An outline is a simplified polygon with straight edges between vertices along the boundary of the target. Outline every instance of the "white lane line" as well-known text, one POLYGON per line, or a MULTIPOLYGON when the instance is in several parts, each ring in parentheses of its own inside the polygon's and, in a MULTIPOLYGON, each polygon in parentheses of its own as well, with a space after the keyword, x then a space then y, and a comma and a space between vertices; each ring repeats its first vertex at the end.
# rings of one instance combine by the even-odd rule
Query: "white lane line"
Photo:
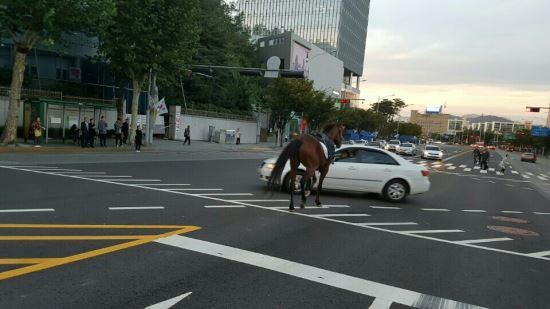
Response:
POLYGON ((550 256, 550 251, 541 251, 543 252, 538 252, 527 254, 528 256, 541 258, 542 257, 550 256))
POLYGON ((524 213, 521 211, 500 211, 503 213, 518 214, 524 213))
POLYGON ((491 183, 496 184, 496 182, 494 181, 489 180, 488 182, 491 183))
POLYGON ((400 207, 396 207, 384 206, 370 206, 370 208, 377 209, 386 209, 397 210, 401 209, 400 207))
POLYGON ((477 181, 481 180, 481 179, 473 177, 471 178, 474 180, 479 180, 477 181))
POLYGON ((444 165, 448 167, 450 166, 453 166, 455 164, 451 163, 448 163, 444 165))
POLYGON ((541 215, 550 215, 550 213, 536 212, 534 212, 534 214, 541 215))
POLYGON ((246 208, 246 206, 240 205, 207 205, 203 207, 206 208, 246 208))
POLYGON ((548 179, 542 176, 537 176, 539 179, 544 181, 548 180, 548 179))
POLYGON ((107 173, 105 172, 88 172, 84 171, 78 172, 71 171, 73 172, 61 172, 58 174, 62 174, 79 175, 83 176, 88 175, 104 175, 107 173))
POLYGON ((529 179, 532 177, 522 174, 520 175, 524 178, 529 179))
POLYGON ((461 165, 458 167, 462 168, 466 168, 468 166, 466 165, 461 165))
POLYGON ((391 306, 393 302, 389 300, 384 299, 379 297, 377 297, 369 307, 369 309, 390 309, 391 306))
POLYGON ((487 174, 487 170, 480 170, 480 173, 485 174, 487 174))
POLYGON ((146 186, 188 186, 191 184, 174 184, 154 183, 152 184, 141 184, 139 185, 146 186))
POLYGON ((172 307, 178 303, 185 298, 192 294, 192 292, 189 292, 178 296, 161 302, 147 307, 144 309, 168 309, 172 307))
POLYGON ((400 233, 405 234, 422 234, 441 233, 450 233, 465 232, 462 230, 454 229, 451 229, 447 230, 417 230, 403 231, 399 231, 400 233))
POLYGON ((446 212, 450 211, 449 209, 445 209, 433 208, 421 208, 421 210, 428 211, 435 211, 446 212))
POLYGON ((505 237, 501 238, 497 238, 481 239, 465 240, 459 241, 455 241, 455 243, 462 244, 472 244, 483 243, 492 242, 505 241, 509 241, 513 240, 513 239, 505 237))
POLYGON ((455 170, 456 168, 456 166, 451 166, 447 168, 450 170, 455 170))
POLYGON ((45 169, 49 168, 56 169, 59 167, 51 166, 47 166, 29 165, 12 165, 8 167, 17 168, 30 169, 37 168, 41 168, 45 169))
MULTIPOLYGON (((324 205, 320 206, 306 206, 307 209, 320 209, 337 208, 348 208, 351 206, 343 205, 324 205)), ((267 207, 265 208, 276 209, 288 209, 288 206, 280 206, 276 207, 267 207)))
POLYGON ((253 194, 251 193, 203 193, 205 194, 200 193, 202 194, 198 194, 196 195, 203 196, 253 196, 253 194))
POLYGON ((504 174, 499 171, 496 171, 496 175, 503 176, 504 174))
POLYGON ((528 187, 524 187, 521 189, 532 191, 534 191, 534 189, 528 187))
POLYGON ((276 200, 270 200, 252 199, 248 199, 250 200, 244 199, 242 199, 237 200, 227 200, 230 202, 244 202, 242 203, 251 202, 285 202, 289 203, 291 201, 287 200, 282 200, 284 199, 276 200))
POLYGON ((511 170, 511 173, 515 174, 519 174, 520 173, 514 170, 511 170))
POLYGON ((464 168, 464 171, 467 172, 471 171, 473 169, 469 168, 464 168))
POLYGON ((112 182, 159 182, 162 180, 156 179, 102 179, 98 178, 97 180, 102 180, 112 182))
POLYGON ((423 160, 422 161, 418 161, 418 163, 422 164, 423 163, 427 163, 427 161, 423 160))
POLYGON ((53 169, 47 168, 49 169, 33 169, 31 170, 38 171, 45 171, 58 173, 65 172, 83 172, 83 170, 77 169, 53 169))
POLYGON ((490 168, 488 169, 490 172, 494 172, 495 170, 495 168, 490 168))
MULTIPOLYGON (((222 191, 225 189, 217 188, 170 188, 168 189, 164 188, 160 188, 157 190, 168 191, 173 191, 171 192, 178 191, 222 191)), ((157 189, 156 187, 155 189, 157 189)))
MULTIPOLYGON (((93 178, 131 178, 134 176, 117 175, 84 175, 82 177, 93 178)), ((128 179, 124 179, 126 180, 128 179)))
POLYGON ((145 206, 141 207, 110 207, 107 209, 112 210, 153 210, 164 209, 164 207, 162 206, 145 206))
POLYGON ((365 226, 394 226, 413 225, 418 225, 418 223, 412 222, 374 222, 372 223, 356 223, 356 225, 365 226))
POLYGON ((530 172, 528 172, 524 173, 530 176, 534 176, 534 174, 530 172))
POLYGON ((52 208, 44 208, 42 209, 0 209, 0 213, 11 213, 28 212, 53 212, 56 210, 52 208))
POLYGON ((417 308, 427 308, 434 304, 438 304, 439 308, 476 308, 471 305, 465 304, 461 304, 455 301, 443 299, 391 286, 368 280, 339 273, 267 255, 218 244, 178 235, 175 235, 155 240, 155 242, 233 261, 246 264, 322 284, 338 288, 367 296, 389 300, 407 306, 411 306, 417 308))
POLYGON ((479 213, 484 213, 487 211, 485 210, 461 210, 464 212, 479 213))
POLYGON ((318 217, 368 217, 371 215, 367 214, 316 214, 318 215, 313 215, 311 216, 318 217))
MULTIPOLYGON (((398 236, 405 236, 419 239, 428 240, 440 243, 460 246, 478 249, 478 250, 494 252, 515 256, 524 257, 547 261, 550 261, 550 257, 534 257, 524 253, 470 244, 456 244, 451 241, 435 237, 415 234, 403 234, 398 231, 383 228, 374 226, 360 225, 353 223, 330 218, 317 217, 313 217, 309 214, 297 212, 289 213, 288 208, 282 209, 278 209, 260 205, 213 197, 204 196, 200 196, 201 198, 222 203, 233 203, 260 209, 278 212, 282 214, 305 217, 312 218, 319 220, 364 228, 371 230, 392 234, 398 236)), ((63 177, 94 182, 122 186, 130 188, 143 189, 161 192, 168 192, 172 194, 177 194, 182 196, 197 197, 197 195, 191 193, 171 191, 167 191, 160 188, 153 188, 144 186, 139 184, 135 184, 112 182, 108 180, 89 179, 83 177, 68 175, 59 175, 63 177)), ((19 169, 4 165, 0 165, 0 168, 46 175, 53 175, 46 172, 34 171, 26 169, 19 169)))
POLYGON ((479 170, 480 168, 480 166, 474 166, 475 171, 476 170, 479 170))
POLYGON ((515 187, 513 185, 509 184, 504 184, 505 186, 510 187, 515 187))

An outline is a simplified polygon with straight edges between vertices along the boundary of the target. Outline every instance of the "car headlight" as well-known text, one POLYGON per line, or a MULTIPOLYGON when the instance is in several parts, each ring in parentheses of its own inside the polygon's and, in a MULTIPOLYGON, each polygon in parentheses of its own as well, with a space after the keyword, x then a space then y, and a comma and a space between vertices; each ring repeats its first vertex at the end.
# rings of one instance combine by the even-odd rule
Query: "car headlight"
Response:
POLYGON ((274 163, 268 163, 263 166, 267 169, 271 169, 270 170, 274 169, 275 165, 274 163))

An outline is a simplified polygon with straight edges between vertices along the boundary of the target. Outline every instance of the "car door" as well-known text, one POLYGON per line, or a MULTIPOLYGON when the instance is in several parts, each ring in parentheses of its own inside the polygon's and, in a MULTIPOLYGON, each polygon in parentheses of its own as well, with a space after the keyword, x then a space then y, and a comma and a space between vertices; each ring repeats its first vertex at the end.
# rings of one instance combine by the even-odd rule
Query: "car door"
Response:
POLYGON ((354 170, 356 167, 358 161, 357 154, 360 148, 352 147, 346 147, 346 148, 337 150, 335 156, 335 163, 329 167, 329 171, 323 183, 323 188, 330 189, 345 190, 349 190, 352 182, 352 177, 354 177, 354 170))
POLYGON ((357 162, 353 171, 353 175, 350 176, 352 180, 349 185, 353 188, 354 191, 369 192, 381 192, 384 186, 393 176, 396 171, 400 167, 398 162, 389 155, 381 151, 370 149, 362 149, 357 152, 357 162))

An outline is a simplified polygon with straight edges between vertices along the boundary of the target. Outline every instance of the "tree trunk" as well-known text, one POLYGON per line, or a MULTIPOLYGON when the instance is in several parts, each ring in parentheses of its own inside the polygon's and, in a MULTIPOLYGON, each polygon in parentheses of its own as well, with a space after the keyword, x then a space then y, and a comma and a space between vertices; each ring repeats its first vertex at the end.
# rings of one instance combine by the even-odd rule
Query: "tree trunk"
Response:
POLYGON ((17 144, 17 128, 19 113, 19 109, 21 97, 21 89, 24 76, 24 72, 26 65, 27 49, 16 48, 16 52, 14 64, 12 71, 12 79, 10 88, 8 113, 3 132, 0 138, 0 144, 17 144))
POLYGON ((119 118, 123 121, 125 116, 125 111, 123 111, 124 101, 126 98, 126 83, 124 82, 120 82, 116 83, 117 88, 116 89, 116 100, 117 118, 119 118))
POLYGON ((139 100, 141 89, 143 79, 137 80, 139 79, 134 78, 132 79, 133 85, 133 93, 131 113, 131 121, 129 137, 129 145, 133 145, 135 138, 135 133, 137 126, 137 119, 139 104, 139 100))

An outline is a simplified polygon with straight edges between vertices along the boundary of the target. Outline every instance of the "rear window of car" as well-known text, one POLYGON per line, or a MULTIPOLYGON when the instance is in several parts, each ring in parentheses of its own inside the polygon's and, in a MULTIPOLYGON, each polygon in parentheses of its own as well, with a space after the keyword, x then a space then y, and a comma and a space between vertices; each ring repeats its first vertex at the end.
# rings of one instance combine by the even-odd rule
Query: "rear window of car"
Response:
POLYGON ((426 146, 426 150, 438 151, 440 150, 439 147, 435 146, 426 146))
POLYGON ((413 145, 409 143, 404 143, 406 144, 401 144, 401 146, 406 147, 412 147, 413 145))
POLYGON ((396 144, 400 144, 400 141, 396 140, 391 140, 390 139, 389 144, 395 145, 396 144))
POLYGON ((356 154, 358 154, 359 162, 369 164, 374 164, 395 165, 399 165, 396 160, 393 159, 393 158, 386 154, 382 152, 371 150, 361 150, 356 154))

